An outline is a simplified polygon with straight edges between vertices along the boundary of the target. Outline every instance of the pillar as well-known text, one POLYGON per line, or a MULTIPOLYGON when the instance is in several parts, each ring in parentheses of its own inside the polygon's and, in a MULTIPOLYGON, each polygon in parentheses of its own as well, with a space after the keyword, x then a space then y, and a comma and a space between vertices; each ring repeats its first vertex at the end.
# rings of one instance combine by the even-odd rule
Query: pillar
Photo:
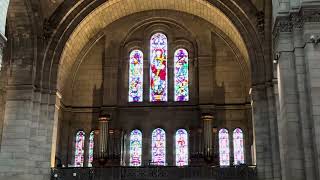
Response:
POLYGON ((99 118, 99 153, 99 159, 103 165, 105 163, 108 157, 108 144, 109 128, 110 116, 108 115, 101 115, 99 118))
POLYGON ((212 160, 212 153, 213 151, 212 146, 213 142, 212 137, 212 130, 213 116, 209 114, 203 114, 201 118, 203 122, 203 126, 204 148, 204 154, 206 159, 211 160, 212 160))

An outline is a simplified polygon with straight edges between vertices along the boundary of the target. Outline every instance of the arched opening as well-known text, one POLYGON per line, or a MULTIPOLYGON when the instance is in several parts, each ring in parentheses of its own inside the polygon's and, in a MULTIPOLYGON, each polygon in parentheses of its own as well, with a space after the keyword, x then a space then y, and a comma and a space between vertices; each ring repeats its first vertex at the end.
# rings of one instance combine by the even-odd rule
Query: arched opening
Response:
MULTIPOLYGON (((80 20, 76 17, 65 26, 63 22, 69 20, 63 18, 52 35, 45 52, 39 71, 35 72, 35 78, 41 90, 40 94, 47 95, 49 109, 48 118, 54 122, 48 126, 52 134, 51 167, 56 166, 56 156, 61 157, 63 164, 68 166, 71 156, 67 153, 70 149, 70 142, 64 140, 62 135, 82 126, 87 135, 93 129, 98 128, 98 118, 101 111, 108 113, 113 118, 117 117, 118 124, 111 120, 108 132, 109 142, 114 145, 106 152, 112 160, 116 161, 122 150, 121 141, 123 132, 120 124, 128 123, 125 129, 132 129, 138 126, 144 133, 162 125, 160 120, 166 124, 162 129, 184 128, 197 130, 190 132, 190 142, 197 142, 191 135, 199 133, 198 125, 192 124, 190 119, 201 119, 190 112, 190 108, 201 109, 196 113, 213 113, 217 121, 213 122, 213 126, 225 127, 224 121, 233 111, 245 114, 242 118, 249 122, 251 121, 251 111, 249 89, 255 85, 264 81, 269 77, 265 77, 264 60, 261 56, 260 46, 252 48, 259 41, 250 36, 244 27, 239 25, 241 20, 236 20, 236 15, 226 14, 228 5, 218 2, 189 0, 184 3, 174 4, 164 1, 154 3, 138 0, 133 4, 129 1, 115 1, 111 0, 92 7, 88 5, 89 13, 80 20), (143 84, 141 94, 132 98, 132 103, 128 102, 129 82, 128 66, 130 52, 139 48, 143 54, 144 69, 149 67, 148 59, 150 51, 148 43, 149 37, 156 32, 164 32, 168 37, 168 92, 168 99, 155 105, 150 102, 148 94, 150 85, 150 77, 147 71, 139 75, 143 75, 143 84), (188 77, 188 100, 175 100, 174 77, 174 64, 175 50, 184 49, 188 56, 188 73, 182 74, 188 77), (139 120, 129 108, 136 108, 140 113, 148 108, 156 109, 147 115, 143 122, 154 118, 154 124, 148 123, 138 123, 139 120), (58 129, 74 122, 78 123, 73 126, 68 126, 69 130, 64 132, 58 129), (176 114, 178 123, 172 123, 172 114, 176 114), (130 23, 134 18, 138 18, 136 24, 130 23), (195 19, 195 24, 190 24, 190 19, 195 19), (198 27, 207 27, 206 32, 198 27), (121 4, 129 4, 125 9, 121 4), (140 96, 142 100, 133 99, 140 96), (198 8, 190 8, 190 4, 198 8), (176 18, 181 16, 182 21, 176 18), (165 107, 165 112, 160 108, 165 107), (119 113, 123 109, 125 113, 119 113), (188 127, 182 125, 187 123, 188 127)), ((171 132, 167 147, 167 161, 173 164, 173 131, 167 131, 171 132)), ((245 130, 253 135, 253 128, 246 124, 245 130)), ((246 148, 250 147, 254 142, 253 137, 247 141, 246 148)), ((147 162, 151 158, 142 156, 142 161, 147 162)), ((190 153, 190 157, 196 157, 196 151, 190 153)), ((89 152, 85 152, 83 157, 87 157, 89 152)), ((84 160, 84 164, 88 164, 89 160, 84 160)), ((88 149, 86 142, 83 149, 88 149)), ((230 126, 239 126, 237 123, 230 126)), ((40 109, 39 114, 44 114, 40 109)))

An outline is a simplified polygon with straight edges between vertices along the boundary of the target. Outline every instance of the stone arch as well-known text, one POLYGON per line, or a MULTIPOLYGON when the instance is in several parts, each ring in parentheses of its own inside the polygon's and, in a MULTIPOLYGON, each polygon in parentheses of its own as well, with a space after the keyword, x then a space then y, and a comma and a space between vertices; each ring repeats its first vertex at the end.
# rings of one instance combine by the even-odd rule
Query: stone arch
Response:
POLYGON ((61 87, 56 87, 57 81, 65 81, 64 77, 61 73, 66 72, 71 68, 74 61, 81 50, 89 40, 93 38, 99 31, 109 23, 126 15, 145 10, 160 9, 171 9, 181 11, 181 9, 186 9, 185 12, 199 16, 214 24, 219 28, 228 27, 229 32, 225 32, 233 41, 242 53, 252 70, 252 84, 260 84, 271 79, 271 75, 268 64, 264 58, 262 48, 254 25, 249 19, 254 17, 248 17, 244 11, 231 11, 231 9, 240 9, 237 5, 227 1, 219 2, 221 1, 202 1, 198 2, 190 1, 186 2, 184 6, 177 4, 165 2, 156 4, 154 3, 143 3, 149 6, 142 6, 143 0, 132 2, 121 2, 129 5, 128 8, 121 7, 119 1, 98 2, 89 4, 82 10, 78 16, 74 16, 73 20, 68 21, 68 26, 66 26, 67 20, 69 16, 65 17, 57 27, 52 37, 44 58, 42 75, 41 76, 42 88, 55 91, 55 89, 61 90, 61 87), (92 24, 89 19, 98 17, 104 19, 98 23, 92 24), (70 63, 65 63, 61 70, 59 76, 57 71, 59 64, 70 60, 70 63), (217 23, 217 18, 222 18, 224 22, 217 23), (105 18, 108 13, 116 15, 105 18), (79 48, 76 48, 71 44, 76 43, 79 48), (197 7, 191 10, 190 5, 197 7), (118 8, 109 8, 113 6, 119 6, 118 8), (118 9, 118 11, 109 11, 112 9, 118 9), (79 41, 79 37, 85 41, 79 41))
MULTIPOLYGON (((140 0, 136 1, 124 0, 110 0, 108 1, 93 1, 89 2, 85 1, 77 3, 74 8, 65 11, 67 15, 59 17, 60 21, 53 17, 48 22, 52 22, 51 37, 45 53, 42 66, 38 72, 39 83, 42 90, 48 90, 54 93, 63 90, 63 86, 66 82, 72 67, 83 49, 87 49, 86 45, 90 44, 102 34, 98 33, 109 24, 125 16, 138 12, 150 10, 157 10, 165 9, 185 12, 199 17, 214 25, 227 36, 240 52, 249 68, 251 73, 251 86, 256 88, 256 84, 264 87, 258 92, 259 98, 254 94, 255 101, 259 102, 259 106, 256 106, 254 119, 265 123, 267 116, 259 116, 259 114, 265 106, 260 103, 273 103, 266 100, 266 89, 270 83, 266 83, 272 81, 272 63, 268 60, 262 45, 262 43, 256 28, 255 18, 256 9, 252 12, 245 6, 246 2, 240 6, 236 2, 229 0, 221 0, 215 1, 211 0, 205 1, 199 1, 189 0, 182 4, 178 4, 164 0, 157 4, 152 1, 148 1, 140 0), (93 21, 93 19, 101 19, 101 21, 93 21), (123 3, 129 6, 122 6, 123 3)), ((263 153, 270 144, 268 137, 269 129, 263 132, 259 132, 259 150, 262 154, 259 155, 258 160, 260 177, 265 177, 270 167, 270 156, 272 155, 270 151, 263 153)), ((267 126, 262 123, 253 126, 262 128, 267 126)), ((62 6, 68 9, 66 4, 62 4, 62 6)), ((258 90, 253 87, 253 92, 258 90)))
MULTIPOLYGON (((79 53, 88 42, 94 38, 102 28, 106 26, 107 22, 111 22, 124 16, 136 12, 155 9, 170 9, 180 11, 185 8, 185 12, 199 16, 208 21, 213 23, 220 29, 230 29, 230 32, 225 32, 242 53, 251 68, 252 85, 262 84, 271 79, 271 74, 270 65, 264 56, 263 49, 253 22, 249 19, 255 19, 254 15, 248 13, 249 10, 238 6, 234 1, 230 0, 213 1, 215 0, 202 1, 188 0, 186 4, 179 5, 169 1, 163 1, 163 3, 156 4, 149 0, 145 4, 144 0, 133 1, 125 0, 112 0, 106 1, 104 0, 90 1, 84 0, 70 3, 62 3, 59 9, 49 20, 45 25, 45 32, 44 37, 48 37, 48 44, 42 61, 35 62, 38 56, 33 53, 32 70, 32 79, 31 84, 36 86, 38 90, 44 93, 54 93, 50 100, 55 102, 58 108, 60 103, 55 98, 60 99, 59 93, 55 94, 57 89, 62 90, 59 86, 63 84, 67 75, 66 74, 79 53), (103 22, 99 22, 93 26, 89 26, 88 24, 92 18, 100 17, 104 18, 108 13, 113 14, 109 19, 103 22), (222 18, 230 25, 224 26, 215 20, 222 18), (72 49, 74 42, 80 45, 78 49, 72 49), (119 4, 128 2, 130 9, 119 4), (72 39, 78 40, 82 38, 85 41, 79 42, 73 41, 72 39), (110 8, 117 5, 120 8, 110 8), (35 64, 40 64, 34 68, 35 64)), ((50 108, 50 113, 46 114, 50 120, 57 119, 52 117, 57 115, 53 104, 50 108)), ((29 25, 30 29, 37 28, 33 19, 29 25)), ((49 124, 48 129, 56 128, 54 124, 49 124)), ((26 1, 10 0, 14 2, 24 3, 26 1)), ((265 172, 270 170, 262 164, 261 169, 266 168, 265 172)), ((32 18, 28 14, 24 17, 32 18)), ((45 97, 49 102, 50 97, 45 97)))

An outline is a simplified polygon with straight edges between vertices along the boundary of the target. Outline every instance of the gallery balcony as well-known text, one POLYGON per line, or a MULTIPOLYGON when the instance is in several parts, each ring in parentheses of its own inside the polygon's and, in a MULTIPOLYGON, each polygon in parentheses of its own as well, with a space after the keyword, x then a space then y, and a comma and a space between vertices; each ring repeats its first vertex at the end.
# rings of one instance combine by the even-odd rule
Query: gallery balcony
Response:
POLYGON ((190 179, 204 180, 208 179, 213 180, 257 180, 257 171, 255 166, 251 166, 241 165, 242 166, 226 167, 179 167, 165 166, 161 167, 157 166, 139 167, 115 167, 93 168, 53 168, 51 175, 51 180, 172 180, 183 180, 190 179))

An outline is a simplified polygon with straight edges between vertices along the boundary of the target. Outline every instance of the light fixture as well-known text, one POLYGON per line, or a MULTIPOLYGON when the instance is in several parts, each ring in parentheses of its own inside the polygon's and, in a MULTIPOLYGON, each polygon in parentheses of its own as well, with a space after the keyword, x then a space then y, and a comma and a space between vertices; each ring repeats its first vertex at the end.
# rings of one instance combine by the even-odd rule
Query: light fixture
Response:
POLYGON ((318 44, 320 41, 320 37, 317 35, 312 34, 311 36, 310 34, 310 41, 315 44, 318 44))
POLYGON ((73 177, 76 177, 77 175, 78 174, 74 172, 73 175, 73 177))
POLYGON ((280 53, 279 52, 275 52, 273 60, 274 65, 275 64, 277 64, 280 58, 280 53))

